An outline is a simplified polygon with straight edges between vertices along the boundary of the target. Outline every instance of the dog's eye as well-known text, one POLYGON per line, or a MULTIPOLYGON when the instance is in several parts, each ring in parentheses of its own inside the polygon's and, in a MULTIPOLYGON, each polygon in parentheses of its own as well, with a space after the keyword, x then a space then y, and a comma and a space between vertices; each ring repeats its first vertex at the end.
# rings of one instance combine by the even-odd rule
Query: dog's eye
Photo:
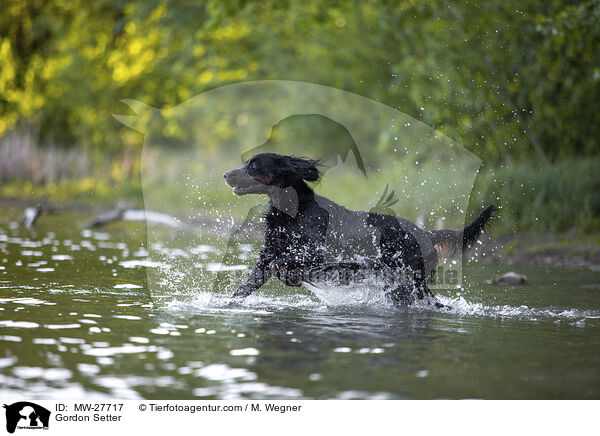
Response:
POLYGON ((249 166, 249 168, 254 168, 252 169, 256 168, 256 163, 252 162, 249 166))

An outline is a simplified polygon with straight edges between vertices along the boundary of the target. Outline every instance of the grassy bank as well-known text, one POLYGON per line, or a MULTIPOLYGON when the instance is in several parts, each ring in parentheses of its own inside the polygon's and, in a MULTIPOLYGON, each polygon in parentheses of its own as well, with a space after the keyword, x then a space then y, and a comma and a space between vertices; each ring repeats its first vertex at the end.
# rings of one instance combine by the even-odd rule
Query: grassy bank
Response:
POLYGON ((557 163, 545 165, 535 161, 526 161, 495 169, 483 168, 475 183, 469 209, 476 209, 479 204, 495 203, 501 206, 502 221, 499 226, 506 231, 529 231, 539 233, 550 231, 558 232, 573 231, 580 233, 600 231, 600 173, 600 156, 592 159, 568 159, 557 163))

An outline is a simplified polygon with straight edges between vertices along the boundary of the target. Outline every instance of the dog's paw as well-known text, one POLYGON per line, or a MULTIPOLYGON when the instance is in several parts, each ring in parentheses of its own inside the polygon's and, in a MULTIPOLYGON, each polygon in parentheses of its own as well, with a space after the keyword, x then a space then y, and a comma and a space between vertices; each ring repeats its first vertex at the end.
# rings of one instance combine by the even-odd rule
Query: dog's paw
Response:
POLYGON ((223 306, 225 308, 229 309, 233 308, 237 308, 241 306, 244 300, 244 298, 234 296, 229 299, 223 306))

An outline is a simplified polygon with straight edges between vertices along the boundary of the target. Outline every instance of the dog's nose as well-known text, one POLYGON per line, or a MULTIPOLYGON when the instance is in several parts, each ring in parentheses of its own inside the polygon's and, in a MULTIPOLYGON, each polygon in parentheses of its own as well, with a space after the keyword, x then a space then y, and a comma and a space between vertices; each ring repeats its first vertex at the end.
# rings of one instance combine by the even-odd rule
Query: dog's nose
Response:
POLYGON ((229 172, 224 172, 223 175, 223 176, 226 180, 230 175, 229 172))

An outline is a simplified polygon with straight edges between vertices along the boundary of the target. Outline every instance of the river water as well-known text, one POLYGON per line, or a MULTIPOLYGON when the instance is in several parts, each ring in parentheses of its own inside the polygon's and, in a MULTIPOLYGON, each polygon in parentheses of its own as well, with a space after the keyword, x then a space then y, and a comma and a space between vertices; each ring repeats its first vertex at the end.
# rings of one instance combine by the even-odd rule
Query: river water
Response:
MULTIPOLYGON (((464 288, 441 292, 439 299, 448 307, 441 309, 419 306, 404 310, 394 309, 375 298, 348 302, 340 294, 319 297, 303 288, 287 288, 271 282, 241 305, 227 306, 229 289, 215 289, 210 279, 218 250, 210 247, 183 255, 197 258, 200 281, 191 289, 163 289, 159 298, 148 286, 146 270, 157 266, 147 260, 145 227, 132 223, 116 223, 97 231, 80 229, 81 215, 65 213, 41 217, 34 230, 24 229, 18 222, 23 210, 4 207, 0 214, 0 396, 21 399, 240 399, 311 399, 403 399, 464 398, 517 399, 600 398, 600 273, 588 270, 570 270, 476 262, 464 265, 464 288), (515 268, 529 277, 529 286, 510 287, 488 284, 488 280, 515 268)), ((257 246, 247 246, 239 260, 239 270, 252 263, 257 246)))

